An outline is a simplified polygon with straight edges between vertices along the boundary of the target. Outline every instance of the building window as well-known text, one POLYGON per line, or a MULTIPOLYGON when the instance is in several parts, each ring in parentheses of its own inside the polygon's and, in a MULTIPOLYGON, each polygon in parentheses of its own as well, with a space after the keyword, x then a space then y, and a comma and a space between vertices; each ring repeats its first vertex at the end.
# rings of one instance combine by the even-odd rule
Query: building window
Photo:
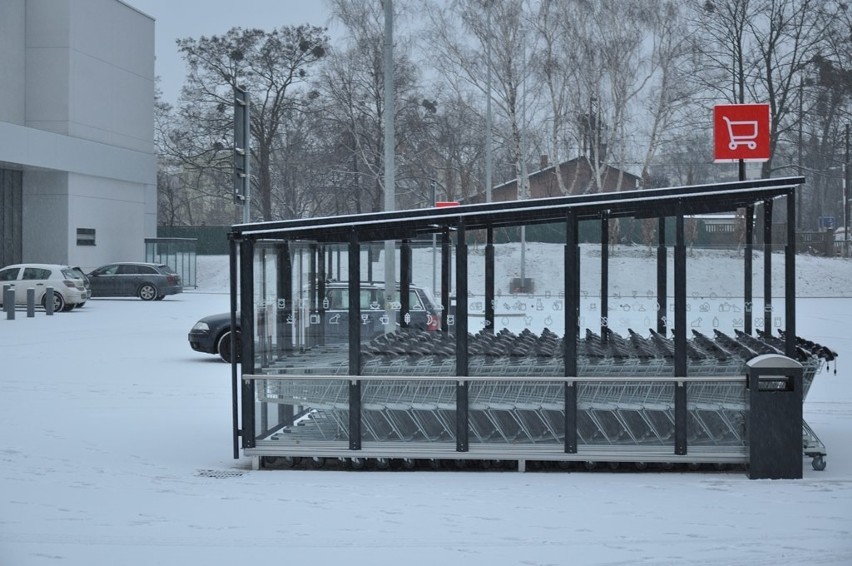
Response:
POLYGON ((95 233, 95 229, 87 228, 77 228, 77 246, 96 246, 95 233))

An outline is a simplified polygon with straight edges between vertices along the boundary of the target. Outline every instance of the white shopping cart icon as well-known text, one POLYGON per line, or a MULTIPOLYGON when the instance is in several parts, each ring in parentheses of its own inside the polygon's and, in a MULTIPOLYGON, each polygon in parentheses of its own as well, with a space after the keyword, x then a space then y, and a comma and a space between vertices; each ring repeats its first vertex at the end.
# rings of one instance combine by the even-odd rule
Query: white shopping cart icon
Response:
POLYGON ((730 141, 728 145, 730 150, 735 150, 741 145, 745 145, 748 149, 752 150, 756 149, 757 145, 756 141, 758 134, 758 122, 755 120, 746 120, 738 121, 732 120, 726 116, 722 116, 727 126, 730 141))

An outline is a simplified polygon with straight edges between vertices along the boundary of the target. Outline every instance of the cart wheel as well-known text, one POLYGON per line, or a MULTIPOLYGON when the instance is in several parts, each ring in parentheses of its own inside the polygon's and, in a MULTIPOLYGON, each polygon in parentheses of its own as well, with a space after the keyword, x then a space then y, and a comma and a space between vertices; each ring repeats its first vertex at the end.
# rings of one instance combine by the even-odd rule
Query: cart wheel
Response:
POLYGON ((387 470, 390 466, 390 461, 386 458, 377 458, 375 462, 376 464, 376 468, 382 470, 387 470))
POLYGON ((404 458, 402 461, 402 465, 403 469, 408 470, 413 470, 416 466, 416 462, 414 459, 404 458))
POLYGON ((309 462, 310 462, 310 466, 314 469, 322 469, 326 464, 326 459, 321 457, 312 457, 309 462))
POLYGON ((362 470, 365 466, 365 460, 361 458, 351 458, 350 463, 351 469, 356 470, 362 470))
POLYGON ((826 463, 825 459, 823 455, 818 455, 813 458, 812 462, 812 466, 814 470, 819 471, 823 471, 826 467, 826 463))
POLYGON ((597 465, 597 463, 593 461, 585 461, 583 465, 584 465, 585 469, 589 471, 596 469, 597 465))

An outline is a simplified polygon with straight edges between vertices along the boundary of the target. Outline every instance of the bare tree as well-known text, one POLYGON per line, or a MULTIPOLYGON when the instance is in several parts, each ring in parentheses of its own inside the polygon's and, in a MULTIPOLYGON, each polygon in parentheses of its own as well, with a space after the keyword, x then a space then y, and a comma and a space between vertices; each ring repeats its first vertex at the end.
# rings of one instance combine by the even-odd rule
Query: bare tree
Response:
MULTIPOLYGON (((311 67, 325 56, 328 39, 322 28, 309 26, 285 26, 269 32, 233 28, 223 35, 179 40, 178 47, 188 64, 189 74, 183 90, 185 102, 180 111, 189 119, 204 123, 221 137, 227 136, 229 129, 234 86, 242 86, 252 94, 251 123, 253 167, 257 180, 254 185, 259 198, 261 217, 267 221, 273 218, 273 187, 271 173, 274 149, 280 141, 284 126, 307 106, 313 98, 297 88, 307 82, 311 67), (219 115, 215 118, 203 113, 205 108, 215 108, 219 115)), ((285 209, 278 212, 286 215, 293 212, 285 209)))
MULTIPOLYGON (((334 160, 338 175, 351 196, 347 199, 357 212, 382 210, 384 206, 384 133, 383 124, 386 106, 384 90, 383 45, 384 21, 381 3, 366 3, 354 0, 331 0, 333 16, 344 25, 348 35, 346 48, 331 53, 321 77, 325 119, 334 125, 341 159, 334 160)), ((418 73, 411 59, 409 38, 398 32, 394 38, 395 141, 397 206, 406 206, 406 198, 412 195, 417 184, 423 185, 423 179, 413 179, 413 171, 427 147, 424 143, 428 119, 435 111, 435 103, 422 97, 419 90, 418 73)), ((394 19, 403 19, 405 14, 398 3, 394 6, 394 19)))
POLYGON ((536 35, 529 24, 523 3, 510 0, 460 0, 444 6, 433 3, 427 4, 426 12, 430 23, 426 39, 431 49, 431 59, 442 77, 457 77, 483 98, 490 95, 506 126, 504 130, 498 128, 496 132, 510 152, 519 184, 518 198, 529 198, 525 151, 522 145, 526 106, 533 106, 532 98, 537 92, 531 85, 525 90, 526 81, 530 78, 531 65, 527 65, 527 56, 532 56, 536 35), (487 60, 484 55, 490 44, 493 92, 489 93, 486 86, 487 60))

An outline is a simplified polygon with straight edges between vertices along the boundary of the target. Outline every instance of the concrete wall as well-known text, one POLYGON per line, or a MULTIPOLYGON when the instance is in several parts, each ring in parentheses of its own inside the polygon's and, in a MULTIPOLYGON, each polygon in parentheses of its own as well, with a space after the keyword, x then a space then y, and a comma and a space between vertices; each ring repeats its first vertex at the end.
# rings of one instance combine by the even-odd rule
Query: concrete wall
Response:
POLYGON ((140 260, 144 258, 144 238, 156 236, 156 157, 154 151, 154 20, 119 0, 0 0, 0 161, 8 168, 23 170, 22 261, 45 261, 91 266, 118 260, 140 260), (76 246, 76 228, 95 228, 96 246, 76 246))
POLYGON ((0 101, 0 122, 7 122, 23 125, 25 121, 25 14, 25 0, 3 0, 0 4, 0 55, 0 101))

